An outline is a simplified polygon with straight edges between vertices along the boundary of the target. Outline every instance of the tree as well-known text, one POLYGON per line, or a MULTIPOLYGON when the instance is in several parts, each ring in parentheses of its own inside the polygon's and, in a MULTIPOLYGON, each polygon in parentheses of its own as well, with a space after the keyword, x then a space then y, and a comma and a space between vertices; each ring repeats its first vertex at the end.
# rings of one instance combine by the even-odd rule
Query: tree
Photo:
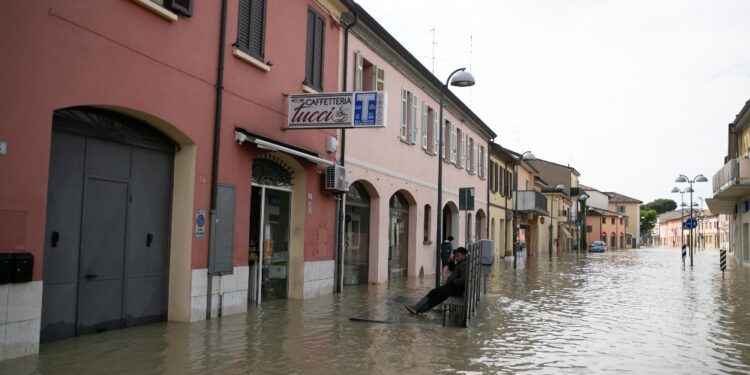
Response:
POLYGON ((641 231, 641 235, 643 235, 650 232, 655 226, 658 214, 657 211, 653 210, 646 209, 641 211, 641 225, 640 229, 641 231))
POLYGON ((666 212, 673 211, 677 206, 676 202, 670 199, 656 199, 656 200, 640 206, 641 211, 654 210, 657 214, 661 214, 666 212))

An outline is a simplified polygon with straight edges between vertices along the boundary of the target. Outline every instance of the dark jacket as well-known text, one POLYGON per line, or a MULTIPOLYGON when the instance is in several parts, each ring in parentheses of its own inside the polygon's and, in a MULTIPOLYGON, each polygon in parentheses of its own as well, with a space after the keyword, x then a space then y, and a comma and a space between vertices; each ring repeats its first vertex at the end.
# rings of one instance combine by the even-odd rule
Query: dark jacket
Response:
POLYGON ((463 291, 465 283, 465 279, 467 270, 466 268, 467 264, 465 260, 457 263, 449 276, 446 281, 445 285, 451 287, 455 289, 463 291))

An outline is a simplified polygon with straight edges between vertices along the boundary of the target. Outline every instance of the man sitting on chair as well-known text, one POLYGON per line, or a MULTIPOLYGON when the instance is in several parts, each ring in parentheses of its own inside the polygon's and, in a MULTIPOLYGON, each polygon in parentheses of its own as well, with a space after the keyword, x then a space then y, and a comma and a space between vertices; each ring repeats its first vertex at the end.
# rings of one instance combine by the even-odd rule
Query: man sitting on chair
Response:
POLYGON ((462 296, 464 292, 465 279, 466 273, 466 265, 465 261, 467 250, 463 247, 458 247, 454 252, 453 259, 455 263, 455 267, 450 275, 447 279, 444 285, 432 290, 414 306, 409 305, 405 305, 406 310, 411 314, 414 315, 428 311, 444 301, 451 296, 462 296))

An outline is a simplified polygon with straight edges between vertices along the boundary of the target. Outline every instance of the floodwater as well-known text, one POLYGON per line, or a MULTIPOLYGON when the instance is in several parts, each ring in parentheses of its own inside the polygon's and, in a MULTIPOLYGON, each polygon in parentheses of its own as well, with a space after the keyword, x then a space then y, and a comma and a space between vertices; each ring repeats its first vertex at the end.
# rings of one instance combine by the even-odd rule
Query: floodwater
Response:
POLYGON ((494 264, 476 318, 470 328, 442 327, 438 313, 430 313, 414 317, 407 314, 402 305, 419 299, 435 281, 431 275, 392 285, 347 287, 342 294, 301 301, 270 301, 246 313, 192 324, 168 322, 43 344, 39 354, 0 363, 0 373, 69 374, 109 373, 168 374, 234 373, 287 374, 423 374, 446 373, 476 374, 515 373, 599 373, 678 374, 750 373, 750 270, 734 263, 731 253, 725 279, 718 268, 718 250, 697 251, 694 267, 683 266, 677 249, 639 249, 586 255, 562 254, 550 261, 546 254, 531 259, 521 258, 517 271, 507 259, 494 264), (391 323, 354 322, 351 317, 387 321, 391 323))

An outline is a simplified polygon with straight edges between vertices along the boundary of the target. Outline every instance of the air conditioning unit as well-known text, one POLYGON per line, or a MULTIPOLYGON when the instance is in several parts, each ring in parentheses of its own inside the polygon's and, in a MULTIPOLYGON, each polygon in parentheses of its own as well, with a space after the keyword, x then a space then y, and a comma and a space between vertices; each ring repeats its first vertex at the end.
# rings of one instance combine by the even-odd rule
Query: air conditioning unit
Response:
POLYGON ((343 193, 348 192, 349 188, 348 183, 346 180, 346 169, 341 166, 329 166, 326 170, 324 178, 324 189, 327 191, 337 193, 343 193))

